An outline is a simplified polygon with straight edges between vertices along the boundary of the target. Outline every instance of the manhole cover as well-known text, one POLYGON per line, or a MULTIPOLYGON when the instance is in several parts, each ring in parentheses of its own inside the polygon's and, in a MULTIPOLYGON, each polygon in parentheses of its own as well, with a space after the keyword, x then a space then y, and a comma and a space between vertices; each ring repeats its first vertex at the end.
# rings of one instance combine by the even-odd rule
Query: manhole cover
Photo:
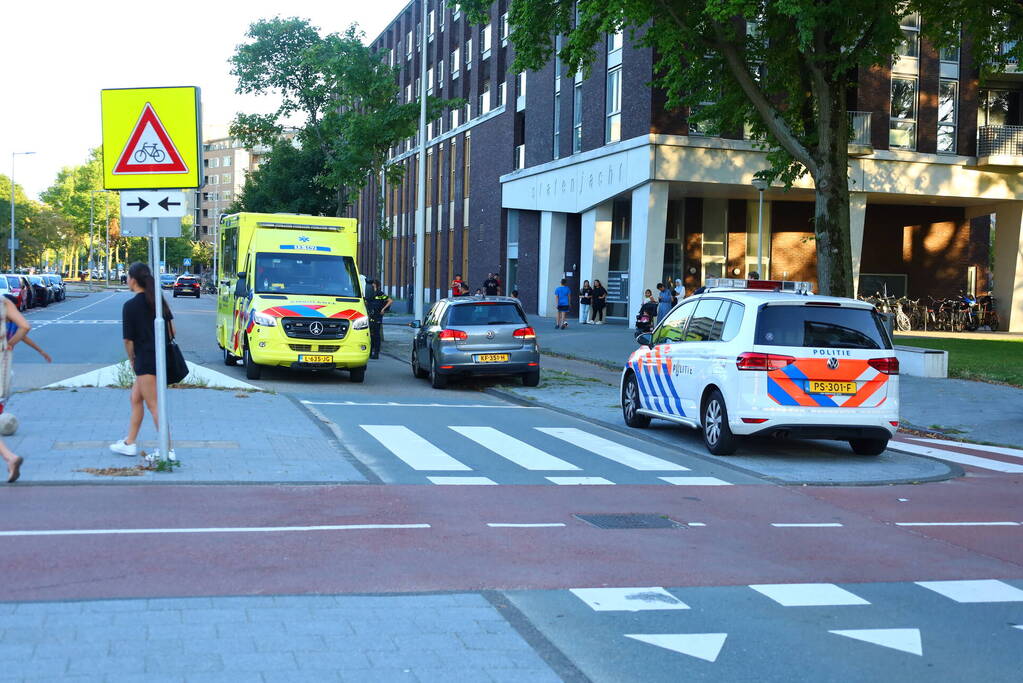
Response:
POLYGON ((599 529, 647 529, 684 528, 684 525, 671 519, 664 515, 641 513, 625 513, 621 514, 577 514, 573 516, 599 529))

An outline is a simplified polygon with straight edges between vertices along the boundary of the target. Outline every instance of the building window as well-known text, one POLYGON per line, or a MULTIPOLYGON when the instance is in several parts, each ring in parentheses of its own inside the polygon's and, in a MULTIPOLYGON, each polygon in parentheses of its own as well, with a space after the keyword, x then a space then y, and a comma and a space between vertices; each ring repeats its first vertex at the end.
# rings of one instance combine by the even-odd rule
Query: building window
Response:
POLYGON ((900 23, 903 36, 903 40, 897 49, 897 54, 902 57, 919 58, 919 52, 920 17, 919 13, 910 13, 903 17, 900 23))
POLYGON ((456 167, 456 152, 454 139, 453 138, 449 144, 449 173, 448 196, 449 203, 453 203, 455 199, 455 191, 456 179, 455 175, 456 167))
POLYGON ((481 61, 490 58, 492 37, 492 26, 488 24, 480 28, 480 37, 481 61))
POLYGON ((430 67, 427 71, 427 82, 426 80, 427 88, 427 96, 432 96, 434 88, 433 89, 434 77, 434 68, 430 67))
POLYGON ((580 152, 582 145, 582 103, 583 105, 582 81, 575 82, 573 93, 573 127, 572 150, 573 154, 580 152))
POLYGON ((221 164, 225 167, 230 167, 232 164, 232 156, 228 156, 223 158, 223 163, 221 164))
POLYGON ((232 178, 231 174, 223 174, 221 177, 221 183, 224 184, 228 184, 230 183, 232 178))
POLYGON ((490 95, 491 83, 489 79, 484 82, 479 96, 478 111, 478 115, 482 115, 487 113, 490 111, 491 101, 490 95))
POLYGON ((207 208, 203 208, 205 209, 202 209, 202 217, 204 218, 208 218, 209 216, 209 211, 207 208))
POLYGON ((442 4, 439 10, 438 23, 438 31, 443 32, 445 28, 446 12, 446 6, 442 4))
POLYGON ((227 191, 226 191, 222 193, 222 198, 226 201, 231 200, 232 196, 231 192, 227 191))
POLYGON ((439 90, 443 88, 445 74, 444 69, 445 64, 443 58, 437 62, 437 86, 439 90))
POLYGON ((208 180, 208 184, 210 184, 214 185, 219 184, 219 176, 217 175, 211 175, 208 180))
POLYGON ((434 39, 436 28, 436 14, 435 10, 430 10, 428 13, 427 23, 428 29, 428 42, 432 42, 434 39))
POLYGON ((508 42, 510 28, 508 22, 508 13, 507 11, 500 15, 499 24, 499 30, 501 45, 503 47, 507 46, 508 42))
POLYGON ((605 143, 621 141, 621 116, 622 94, 622 70, 620 66, 607 72, 605 143))
POLYGON ((472 38, 468 38, 466 42, 464 51, 465 53, 465 67, 467 71, 471 70, 472 66, 472 38))
POLYGON ((941 80, 939 86, 938 119, 937 152, 956 153, 956 137, 958 106, 958 81, 952 80, 941 80))
POLYGON ((612 34, 608 34, 607 39, 608 69, 620 65, 622 60, 622 51, 624 35, 622 31, 612 34))
POLYGON ((461 16, 461 12, 460 3, 456 3, 454 8, 452 12, 452 17, 453 21, 457 21, 461 16))
POLYGON ((425 202, 427 207, 433 207, 433 151, 431 148, 427 153, 426 180, 426 195, 425 202))
POLYGON ((505 104, 506 98, 507 86, 506 82, 502 81, 499 85, 497 92, 497 101, 495 106, 499 107, 505 104))
POLYGON ((451 67, 451 79, 454 80, 458 78, 460 71, 461 60, 460 55, 460 49, 456 47, 451 53, 450 63, 451 67))
POLYGON ((554 96, 553 140, 553 159, 558 159, 560 156, 560 102, 561 96, 560 92, 556 92, 554 96))
POLYGON ((450 110, 450 129, 456 129, 460 124, 460 108, 455 108, 450 110))
POLYGON ((405 85, 405 103, 409 103, 412 102, 412 87, 411 83, 405 85))
POLYGON ((890 136, 889 144, 891 148, 914 150, 916 145, 917 93, 917 78, 893 77, 892 82, 890 136))
POLYGON ((215 168, 219 167, 220 162, 220 158, 219 157, 215 157, 210 160, 211 162, 210 167, 215 168))
POLYGON ((405 41, 406 47, 406 57, 409 58, 411 57, 413 44, 412 41, 412 32, 411 30, 407 32, 405 41))
POLYGON ((961 33, 955 43, 941 48, 940 53, 940 61, 943 62, 958 64, 960 57, 960 45, 961 33))
POLYGON ((526 93, 527 77, 525 71, 515 74, 516 111, 521 111, 525 109, 526 105, 526 93))

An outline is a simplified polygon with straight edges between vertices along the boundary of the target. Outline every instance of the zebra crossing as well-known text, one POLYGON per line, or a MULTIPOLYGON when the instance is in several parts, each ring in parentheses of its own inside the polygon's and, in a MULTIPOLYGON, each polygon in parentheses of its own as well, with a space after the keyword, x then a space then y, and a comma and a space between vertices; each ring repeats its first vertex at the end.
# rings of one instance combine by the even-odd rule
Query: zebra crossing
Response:
POLYGON ((432 425, 417 429, 401 424, 358 424, 358 431, 371 438, 369 445, 377 451, 384 450, 405 466, 405 473, 421 475, 420 482, 440 485, 548 484, 565 485, 663 484, 683 486, 727 486, 733 483, 718 476, 679 475, 692 469, 677 462, 671 452, 655 455, 649 451, 666 451, 658 447, 642 448, 641 442, 577 427, 557 426, 531 426, 515 429, 514 434, 495 426, 466 424, 432 425))

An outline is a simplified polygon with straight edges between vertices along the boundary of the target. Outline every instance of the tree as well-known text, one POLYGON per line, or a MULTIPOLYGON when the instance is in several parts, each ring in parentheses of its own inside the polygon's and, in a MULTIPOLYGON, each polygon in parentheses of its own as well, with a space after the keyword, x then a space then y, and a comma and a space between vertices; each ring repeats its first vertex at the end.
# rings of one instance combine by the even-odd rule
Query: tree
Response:
MULTIPOLYGON (((14 198, 15 208, 15 230, 20 240, 27 222, 34 211, 33 204, 26 195, 22 186, 15 184, 15 194, 14 198)), ((3 235, 10 236, 11 180, 8 176, 0 174, 0 225, 7 229, 1 231, 3 235)), ((9 264, 9 249, 5 246, 1 252, 4 256, 3 269, 9 264)), ((3 244, 7 246, 7 240, 3 239, 3 244)))
MULTIPOLYGON (((848 174, 848 142, 850 138, 847 98, 860 70, 889 64, 903 39, 899 20, 912 11, 924 15, 923 32, 940 47, 958 42, 962 26, 963 42, 969 42, 974 59, 988 71, 1023 53, 1023 40, 1009 54, 999 54, 999 47, 1023 34, 1023 6, 1014 0, 847 0, 841 2, 810 0, 511 0, 509 11, 510 37, 516 48, 514 70, 539 69, 553 57, 555 35, 568 36, 559 55, 571 71, 588 71, 595 57, 594 47, 609 33, 626 30, 639 44, 654 48, 655 84, 666 91, 670 108, 688 107, 691 121, 719 131, 742 131, 746 124, 768 152, 769 168, 756 174, 766 180, 781 180, 787 187, 807 173, 815 184, 815 236, 819 287, 822 293, 843 296, 853 295, 848 174)), ((487 0, 465 0, 460 3, 472 21, 482 22, 491 3, 487 0)))
MULTIPOLYGON (((271 115, 237 114, 230 131, 248 146, 258 144, 271 145, 267 172, 260 175, 258 170, 247 183, 241 205, 247 210, 284 210, 282 206, 309 206, 322 209, 317 212, 341 216, 360 190, 382 169, 393 183, 402 177, 403 166, 386 164, 390 148, 416 133, 419 113, 419 102, 400 103, 396 71, 363 43, 364 36, 354 24, 343 33, 324 36, 304 18, 273 19, 254 22, 247 35, 251 42, 239 46, 231 60, 232 72, 238 79, 237 93, 280 94, 283 104, 271 115), (301 113, 306 119, 295 135, 294 144, 281 140, 286 117, 301 113), (322 195, 311 191, 313 183, 325 189, 333 196, 333 207, 321 206, 322 195)), ((444 108, 461 102, 429 99, 430 119, 438 117, 444 108)))
MULTIPOLYGON (((238 200, 237 210, 256 212, 280 212, 319 215, 329 215, 336 210, 336 194, 317 180, 323 172, 325 164, 322 152, 317 148, 298 147, 286 138, 279 138, 272 146, 266 160, 254 171, 248 174, 238 200)), ((237 209, 233 208, 228 211, 233 213, 237 209)))

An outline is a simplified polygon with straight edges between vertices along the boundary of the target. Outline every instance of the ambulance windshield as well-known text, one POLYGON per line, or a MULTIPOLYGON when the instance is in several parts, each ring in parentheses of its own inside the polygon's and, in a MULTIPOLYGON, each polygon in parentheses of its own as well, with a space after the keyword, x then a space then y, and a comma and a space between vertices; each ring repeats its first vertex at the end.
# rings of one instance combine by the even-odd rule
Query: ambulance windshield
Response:
POLYGON ((344 256, 298 253, 294 254, 271 253, 257 253, 253 285, 255 293, 351 297, 362 297, 354 261, 350 256, 344 256))

